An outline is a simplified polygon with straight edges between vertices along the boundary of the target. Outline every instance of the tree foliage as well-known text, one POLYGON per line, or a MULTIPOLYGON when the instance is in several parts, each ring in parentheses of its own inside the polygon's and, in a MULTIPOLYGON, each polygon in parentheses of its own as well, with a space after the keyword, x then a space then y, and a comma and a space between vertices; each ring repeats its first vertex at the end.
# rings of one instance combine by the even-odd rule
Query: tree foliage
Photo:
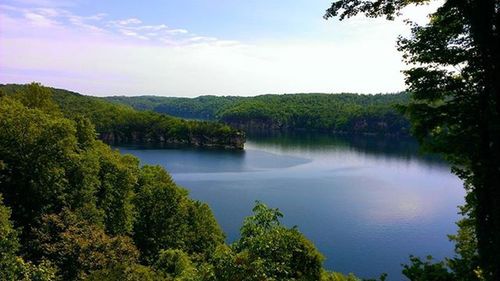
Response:
MULTIPOLYGON (((130 264, 137 264, 140 253, 142 258, 148 256, 149 249, 138 248, 145 251, 139 253, 134 244, 134 238, 141 233, 147 233, 143 238, 150 241, 157 239, 155 257, 163 249, 179 247, 196 256, 200 260, 205 259, 208 252, 219 243, 223 243, 223 235, 209 208, 205 205, 189 199, 186 191, 175 184, 161 167, 139 167, 138 159, 112 150, 105 144, 96 140, 92 124, 83 116, 73 120, 65 118, 60 111, 52 112, 56 106, 46 106, 52 99, 47 95, 47 101, 39 100, 41 107, 24 105, 21 95, 31 95, 31 90, 25 93, 5 96, 0 99, 0 193, 5 195, 6 204, 13 209, 12 220, 22 231, 19 250, 32 261, 40 263, 49 259, 60 271, 60 275, 66 280, 84 279, 93 272, 130 264), (155 221, 158 232, 147 232, 149 225, 136 223, 146 217, 146 208, 160 210, 155 221), (144 194, 152 194, 160 197, 148 197, 144 194)), ((15 265, 18 244, 17 235, 7 220, 4 240, 14 244, 7 246, 13 251, 10 255, 15 265)), ((7 216, 7 211, 2 210, 2 218, 7 216)), ((34 88, 42 86, 34 84, 34 88)))
POLYGON ((133 238, 136 244, 141 251, 143 261, 151 265, 157 259, 160 251, 167 248, 180 249, 190 254, 206 257, 214 250, 216 246, 223 243, 224 237, 210 210, 206 205, 188 199, 186 190, 177 187, 165 170, 158 166, 144 166, 141 170, 141 174, 135 200, 137 208, 137 216, 133 238))
POLYGON ((151 111, 144 112, 135 110, 129 106, 114 104, 97 97, 84 96, 77 93, 59 89, 46 88, 36 83, 24 85, 0 85, 0 90, 5 94, 14 96, 28 107, 45 108, 47 112, 61 112, 69 119, 75 120, 85 117, 93 123, 100 138, 111 143, 135 142, 174 145, 184 145, 208 147, 218 147, 242 149, 246 138, 243 133, 228 126, 217 122, 186 120, 156 113, 151 111), (43 99, 53 97, 54 103, 51 98, 48 106, 43 103, 43 99))
POLYGON ((14 228, 13 224, 10 219, 11 212, 9 208, 4 205, 2 197, 0 193, 0 280, 11 280, 28 281, 32 280, 41 281, 47 281, 56 280, 56 268, 52 266, 52 264, 46 260, 42 260, 37 266, 30 262, 26 262, 23 258, 17 255, 20 247, 20 244, 18 238, 18 233, 14 228))
POLYGON ((13 206, 13 219, 24 225, 32 225, 42 212, 58 212, 62 205, 70 205, 76 207, 85 203, 85 199, 77 196, 86 192, 80 188, 86 188, 90 186, 79 186, 79 188, 73 188, 67 176, 73 172, 73 163, 77 161, 78 149, 75 128, 70 120, 56 117, 37 108, 28 108, 16 100, 6 97, 0 104, 0 158, 5 165, 0 172, 0 190, 3 194, 8 205, 13 206))
POLYGON ((107 234, 102 227, 80 218, 69 210, 65 209, 59 214, 50 214, 42 216, 42 222, 40 226, 33 230, 35 232, 34 239, 29 243, 32 252, 35 252, 38 258, 49 260, 61 270, 61 275, 64 280, 80 280, 84 279, 93 271, 112 267, 118 264, 134 264, 137 260, 139 254, 132 242, 131 238, 126 236, 111 236, 107 234))
POLYGON ((257 202, 253 210, 253 216, 247 217, 241 229, 241 238, 229 247, 219 247, 215 257, 216 261, 216 280, 320 280, 322 272, 322 256, 310 241, 305 238, 296 228, 285 228, 278 219, 283 215, 276 209, 272 209, 261 203, 257 202))
POLYGON ((217 120, 245 130, 301 130, 335 132, 364 133, 393 134, 404 135, 408 133, 409 124, 406 118, 396 110, 395 106, 399 104, 407 104, 409 95, 405 93, 383 95, 333 94, 312 94, 263 95, 254 97, 239 97, 227 96, 223 97, 203 96, 191 99, 187 98, 152 97, 111 97, 107 99, 117 103, 130 105, 139 110, 149 110, 187 118, 217 120))

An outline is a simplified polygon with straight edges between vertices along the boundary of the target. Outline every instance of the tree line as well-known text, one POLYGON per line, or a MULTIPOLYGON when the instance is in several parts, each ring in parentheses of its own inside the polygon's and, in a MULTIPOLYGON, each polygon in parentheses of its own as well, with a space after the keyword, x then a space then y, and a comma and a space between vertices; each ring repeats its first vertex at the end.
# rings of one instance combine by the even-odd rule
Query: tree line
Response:
POLYGON ((263 95, 254 97, 244 97, 226 96, 222 97, 210 96, 202 96, 195 98, 181 98, 148 96, 130 97, 119 96, 105 98, 116 103, 129 105, 139 110, 151 110, 184 118, 208 120, 216 120, 246 130, 257 130, 262 131, 285 130, 294 131, 298 130, 345 133, 395 135, 407 135, 410 127, 407 118, 398 110, 397 106, 406 105, 409 101, 409 93, 367 95, 343 93, 337 94, 312 94, 263 95))

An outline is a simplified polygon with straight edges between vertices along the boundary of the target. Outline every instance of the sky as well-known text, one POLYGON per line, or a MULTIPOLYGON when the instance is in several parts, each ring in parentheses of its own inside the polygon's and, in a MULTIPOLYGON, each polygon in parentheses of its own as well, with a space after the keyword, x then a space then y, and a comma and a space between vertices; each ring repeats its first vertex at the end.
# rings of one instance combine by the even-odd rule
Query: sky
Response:
POLYGON ((0 4, 0 83, 28 83, 34 81, 53 87, 63 88, 94 96, 127 95, 195 96, 204 95, 245 95, 322 92, 327 93, 349 92, 364 93, 386 93, 404 90, 404 77, 400 71, 407 67, 401 62, 401 55, 396 49, 397 35, 409 35, 409 27, 403 23, 403 18, 425 24, 427 16, 437 5, 410 7, 405 10, 402 17, 393 22, 382 19, 368 19, 360 16, 340 22, 336 19, 324 20, 322 16, 333 0, 148 0, 143 1, 95 0, 3 0, 0 4))

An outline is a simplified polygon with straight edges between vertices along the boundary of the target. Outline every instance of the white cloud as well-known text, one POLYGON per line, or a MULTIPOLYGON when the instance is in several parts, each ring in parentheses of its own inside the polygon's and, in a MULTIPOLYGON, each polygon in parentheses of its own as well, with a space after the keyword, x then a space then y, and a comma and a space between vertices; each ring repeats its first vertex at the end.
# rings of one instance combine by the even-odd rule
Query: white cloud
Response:
POLYGON ((74 6, 80 2, 80 0, 14 0, 14 2, 32 7, 70 7, 74 6))
POLYGON ((106 30, 94 24, 90 24, 87 22, 92 21, 99 21, 106 16, 104 15, 106 14, 99 14, 91 16, 85 17, 78 16, 71 14, 67 14, 66 17, 69 22, 75 26, 78 27, 90 30, 90 31, 99 32, 106 32, 106 30))
POLYGON ((58 22, 51 19, 43 15, 34 13, 32 12, 26 12, 24 15, 25 18, 30 22, 35 25, 38 26, 48 27, 58 25, 58 22))
POLYGON ((129 36, 136 36, 139 35, 135 32, 124 29, 120 29, 119 31, 124 35, 129 36))
POLYGON ((19 21, 18 15, 21 15, 33 25, 48 28, 57 26, 68 30, 77 28, 91 32, 95 35, 106 33, 116 36, 124 36, 137 39, 141 41, 148 40, 164 45, 173 46, 177 46, 195 44, 234 45, 239 42, 232 40, 220 40, 214 37, 208 36, 199 36, 191 33, 187 30, 182 28, 171 28, 165 24, 143 24, 142 20, 134 17, 123 19, 102 21, 109 16, 104 13, 100 13, 92 15, 77 15, 66 9, 55 7, 24 8, 6 5, 0 5, 4 10, 0 11, 1 15, 19 21))
POLYGON ((149 40, 150 38, 146 36, 138 34, 137 32, 132 31, 125 29, 119 29, 120 33, 126 36, 128 36, 136 38, 143 40, 149 40))
POLYGON ((194 42, 202 42, 200 41, 206 42, 210 42, 217 41, 217 38, 213 37, 197 36, 195 36, 190 38, 187 40, 194 42))
POLYGON ((185 29, 173 29, 165 31, 170 34, 186 34, 189 32, 185 29))
POLYGON ((155 31, 166 30, 168 29, 168 26, 164 24, 159 24, 161 25, 146 25, 134 27, 130 27, 137 30, 151 30, 155 31))
POLYGON ((134 25, 141 24, 142 22, 142 21, 136 18, 128 18, 130 19, 126 19, 117 21, 115 22, 119 24, 120 25, 134 25))
POLYGON ((42 15, 49 17, 56 17, 60 15, 60 13, 57 9, 51 8, 39 8, 35 9, 35 11, 42 15))
MULTIPOLYGON (((41 8, 25 8, 6 5, 0 5, 0 14, 4 17, 8 17, 12 20, 16 20, 16 16, 22 16, 30 23, 36 26, 48 28, 57 26, 60 28, 70 25, 80 28, 88 29, 88 30, 96 32, 104 32, 105 30, 94 24, 104 19, 103 18, 107 15, 103 13, 87 16, 79 16, 74 14, 67 10, 55 7, 49 8, 45 7, 41 8)), ((11 25, 10 27, 16 27, 11 25)))

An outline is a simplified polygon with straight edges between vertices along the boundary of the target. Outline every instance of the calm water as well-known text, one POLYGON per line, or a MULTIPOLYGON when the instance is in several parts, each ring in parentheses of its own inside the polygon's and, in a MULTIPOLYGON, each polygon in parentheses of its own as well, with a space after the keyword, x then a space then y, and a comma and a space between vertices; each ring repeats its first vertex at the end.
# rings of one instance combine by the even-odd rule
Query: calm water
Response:
POLYGON ((459 179, 450 173, 450 168, 437 158, 419 156, 417 144, 413 140, 385 139, 370 137, 335 137, 310 135, 306 136, 275 136, 250 138, 244 152, 191 149, 162 149, 140 146, 123 146, 118 148, 124 153, 130 153, 140 158, 143 164, 160 164, 170 171, 177 183, 190 190, 192 197, 208 203, 226 234, 229 242, 236 240, 244 216, 250 215, 255 200, 260 200, 272 207, 278 207, 285 215, 283 222, 290 226, 298 225, 300 230, 313 242, 326 257, 325 266, 330 269, 346 273, 353 272, 362 277, 376 277, 383 272, 387 272, 390 280, 402 280, 400 264, 407 262, 409 255, 425 256, 430 254, 439 259, 453 254, 453 245, 447 239, 446 235, 456 232, 457 206, 462 204, 464 193, 459 179))

